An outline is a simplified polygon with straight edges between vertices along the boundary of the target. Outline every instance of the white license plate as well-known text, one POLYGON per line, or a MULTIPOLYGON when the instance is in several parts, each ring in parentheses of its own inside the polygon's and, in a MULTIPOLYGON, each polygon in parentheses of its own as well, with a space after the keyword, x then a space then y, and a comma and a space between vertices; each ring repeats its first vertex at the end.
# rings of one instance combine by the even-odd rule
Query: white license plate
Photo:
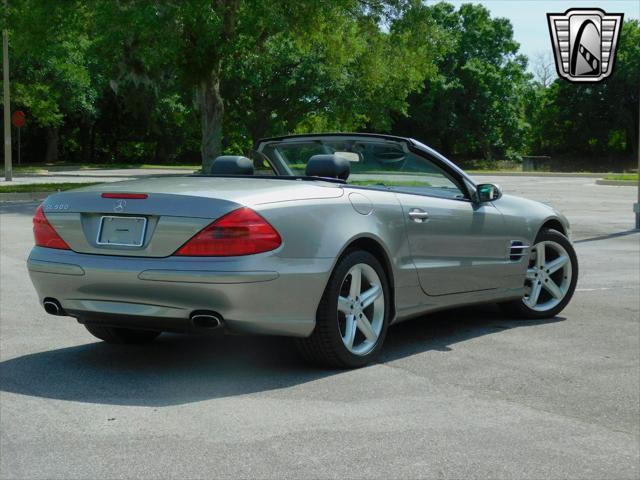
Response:
POLYGON ((143 245, 146 231, 147 221, 146 217, 114 216, 102 216, 100 222, 100 227, 98 232, 97 241, 98 245, 128 246, 135 247, 139 247, 143 245))

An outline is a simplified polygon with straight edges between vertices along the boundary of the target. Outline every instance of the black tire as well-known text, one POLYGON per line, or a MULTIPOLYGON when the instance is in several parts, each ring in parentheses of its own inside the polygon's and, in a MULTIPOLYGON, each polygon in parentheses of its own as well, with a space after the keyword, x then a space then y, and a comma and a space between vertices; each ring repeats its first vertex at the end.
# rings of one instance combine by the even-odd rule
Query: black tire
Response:
POLYGON ((334 269, 321 299, 317 312, 315 329, 309 337, 295 340, 298 350, 305 359, 313 363, 325 366, 341 368, 359 368, 371 363, 378 355, 383 345, 389 322, 391 301, 389 283, 385 272, 379 261, 371 254, 365 251, 354 250, 344 254, 334 269), (374 346, 368 353, 360 355, 350 352, 343 342, 338 319, 338 298, 345 278, 352 267, 363 262, 374 269, 380 280, 384 297, 384 314, 381 331, 374 346))
POLYGON ((550 229, 543 229, 538 234, 535 240, 534 245, 542 241, 552 241, 561 245, 566 251, 569 257, 571 264, 571 272, 572 276, 568 290, 561 302, 551 309, 543 311, 534 310, 525 304, 522 298, 501 304, 505 311, 509 314, 519 318, 530 319, 542 319, 555 317, 558 314, 565 308, 572 298, 576 287, 579 270, 577 257, 574 249, 570 241, 561 232, 550 229))
POLYGON ((93 324, 84 324, 85 328, 94 336, 99 339, 111 344, 142 344, 149 343, 156 339, 161 333, 160 331, 142 330, 112 327, 93 324))

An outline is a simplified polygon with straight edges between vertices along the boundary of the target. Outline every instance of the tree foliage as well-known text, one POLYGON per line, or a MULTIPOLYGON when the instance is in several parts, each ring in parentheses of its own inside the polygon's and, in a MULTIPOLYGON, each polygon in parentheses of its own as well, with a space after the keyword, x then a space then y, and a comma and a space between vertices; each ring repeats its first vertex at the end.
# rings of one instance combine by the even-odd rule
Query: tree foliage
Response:
POLYGON ((638 126, 640 75, 640 23, 636 20, 631 20, 624 23, 620 37, 616 63, 613 75, 603 82, 596 84, 574 84, 561 80, 556 80, 549 88, 536 92, 537 101, 531 104, 528 110, 534 127, 531 136, 531 148, 535 151, 548 154, 557 154, 599 156, 627 154, 637 154, 638 142, 638 126))
POLYGON ((27 111, 29 125, 23 130, 24 152, 29 161, 200 162, 208 164, 218 153, 247 151, 262 136, 314 131, 379 131, 414 136, 457 158, 510 158, 525 154, 631 155, 637 143, 640 30, 637 21, 627 21, 623 27, 615 74, 599 85, 577 85, 527 73, 527 59, 519 54, 509 20, 492 17, 483 6, 467 4, 457 9, 447 3, 427 4, 418 0, 303 0, 294 3, 284 0, 101 0, 52 2, 41 0, 12 0, 2 19, 10 30, 13 108, 27 111))
POLYGON ((432 7, 421 5, 416 7, 417 15, 430 19, 444 28, 449 43, 446 54, 437 62, 437 74, 427 78, 422 91, 411 96, 408 118, 399 118, 394 129, 399 133, 408 131, 411 135, 422 138, 447 154, 455 156, 489 158, 512 154, 524 148, 528 125, 522 116, 523 102, 523 92, 531 78, 526 72, 526 59, 518 53, 518 45, 513 38, 512 27, 507 19, 490 17, 489 10, 479 5, 465 4, 457 10, 450 4, 440 3, 432 7))

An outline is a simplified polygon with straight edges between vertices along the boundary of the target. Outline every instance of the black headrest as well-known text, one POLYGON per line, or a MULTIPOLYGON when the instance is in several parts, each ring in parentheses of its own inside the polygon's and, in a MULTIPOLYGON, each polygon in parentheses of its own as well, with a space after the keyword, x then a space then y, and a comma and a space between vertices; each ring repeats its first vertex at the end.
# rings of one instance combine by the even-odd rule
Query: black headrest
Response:
POLYGON ((345 180, 349 177, 350 171, 350 162, 343 157, 330 154, 321 154, 319 155, 315 155, 310 158, 306 166, 306 175, 319 177, 334 178, 345 180))
POLYGON ((220 156, 215 159, 211 167, 210 172, 212 174, 245 175, 253 175, 254 169, 252 161, 246 157, 226 155, 227 156, 220 156))

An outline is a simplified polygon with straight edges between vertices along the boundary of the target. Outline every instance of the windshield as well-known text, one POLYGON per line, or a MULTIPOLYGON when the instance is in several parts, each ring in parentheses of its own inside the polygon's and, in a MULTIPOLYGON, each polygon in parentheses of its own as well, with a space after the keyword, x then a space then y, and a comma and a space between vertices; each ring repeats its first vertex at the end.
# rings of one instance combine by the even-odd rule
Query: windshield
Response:
POLYGON ((306 164, 313 155, 330 154, 341 156, 350 162, 350 175, 347 181, 348 184, 426 194, 448 198, 464 198, 463 192, 453 178, 430 159, 426 157, 410 151, 406 142, 366 137, 327 138, 306 138, 268 142, 261 145, 259 151, 254 154, 254 165, 263 165, 267 162, 276 171, 283 175, 305 175, 306 164))

